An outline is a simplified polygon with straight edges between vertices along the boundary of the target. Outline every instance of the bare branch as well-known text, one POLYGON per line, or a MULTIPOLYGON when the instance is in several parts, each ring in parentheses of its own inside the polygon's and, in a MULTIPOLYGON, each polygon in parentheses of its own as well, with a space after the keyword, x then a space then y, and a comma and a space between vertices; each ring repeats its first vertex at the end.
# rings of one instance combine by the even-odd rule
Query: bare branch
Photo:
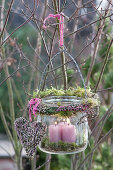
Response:
POLYGON ((9 137, 10 140, 14 148, 14 143, 13 138, 11 134, 10 130, 7 124, 7 122, 5 118, 4 114, 1 103, 0 104, 0 113, 3 124, 8 137, 9 137))
POLYGON ((0 35, 0 40, 2 37, 7 24, 10 12, 14 2, 14 0, 11 0, 8 11, 6 17, 4 25, 0 35))
POLYGON ((7 81, 10 77, 14 76, 16 72, 29 66, 29 64, 25 66, 19 68, 11 74, 6 77, 0 84, 0 86, 7 81))
POLYGON ((101 80, 106 66, 108 61, 110 49, 112 45, 113 41, 113 37, 110 42, 107 50, 105 59, 100 73, 99 78, 95 87, 95 90, 93 91, 97 92, 98 87, 101 80))
POLYGON ((81 163, 79 167, 78 166, 78 170, 82 170, 80 169, 82 168, 84 164, 91 155, 99 146, 112 132, 113 134, 113 128, 111 128, 99 141, 91 151, 85 158, 81 163))

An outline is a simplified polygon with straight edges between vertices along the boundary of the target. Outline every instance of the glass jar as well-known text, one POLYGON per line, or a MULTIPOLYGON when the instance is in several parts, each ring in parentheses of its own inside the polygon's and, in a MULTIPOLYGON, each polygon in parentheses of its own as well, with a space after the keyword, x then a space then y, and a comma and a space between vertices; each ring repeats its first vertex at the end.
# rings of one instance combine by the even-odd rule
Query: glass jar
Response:
MULTIPOLYGON (((72 154, 80 152, 85 150, 87 146, 88 136, 88 125, 87 118, 83 115, 85 115, 85 112, 78 112, 74 113, 74 110, 72 114, 70 114, 72 115, 67 117, 65 116, 59 116, 59 114, 52 115, 40 114, 38 115, 37 120, 39 122, 41 121, 47 125, 46 133, 44 137, 42 139, 38 146, 41 151, 52 154, 72 154)), ((53 96, 45 98, 41 102, 49 107, 58 107, 59 103, 60 103, 61 106, 66 106, 76 104, 81 104, 81 98, 77 98, 74 96, 53 96)))

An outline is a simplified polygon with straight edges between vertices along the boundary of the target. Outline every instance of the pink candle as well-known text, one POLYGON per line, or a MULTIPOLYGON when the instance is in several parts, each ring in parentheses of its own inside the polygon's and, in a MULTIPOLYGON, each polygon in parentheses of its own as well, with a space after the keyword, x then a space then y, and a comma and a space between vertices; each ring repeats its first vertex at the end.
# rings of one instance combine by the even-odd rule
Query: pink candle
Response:
POLYGON ((68 122, 61 122, 59 123, 58 124, 59 130, 61 137, 61 141, 63 141, 62 138, 62 133, 64 128, 67 123, 68 122))
POLYGON ((75 126, 70 124, 63 126, 62 131, 62 141, 65 142, 71 143, 75 142, 76 138, 76 133, 75 126))
POLYGON ((61 129, 59 125, 50 125, 48 129, 49 129, 49 138, 50 142, 57 142, 61 140, 61 129))
POLYGON ((67 122, 65 122, 65 126, 63 126, 62 131, 62 140, 63 142, 67 142, 71 143, 75 142, 76 138, 76 133, 75 126, 71 124, 70 125, 70 121, 67 117, 67 122))
POLYGON ((49 138, 50 142, 57 142, 61 141, 71 143, 75 142, 76 138, 76 133, 75 126, 70 124, 69 118, 68 120, 67 118, 67 122, 61 122, 57 124, 53 125, 51 125, 48 127, 49 131, 49 138))

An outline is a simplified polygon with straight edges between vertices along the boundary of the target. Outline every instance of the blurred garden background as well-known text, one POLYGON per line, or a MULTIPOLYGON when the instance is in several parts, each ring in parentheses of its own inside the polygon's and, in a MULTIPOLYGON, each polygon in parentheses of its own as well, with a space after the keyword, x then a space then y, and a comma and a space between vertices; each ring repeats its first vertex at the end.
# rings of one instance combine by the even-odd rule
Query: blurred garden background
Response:
MULTIPOLYGON (((34 170, 38 169, 55 170, 81 170, 113 170, 113 90, 113 4, 112 0, 33 0, 1 0, 0 3, 0 170, 11 170, 15 169, 22 170, 34 170), (53 55, 59 51, 59 24, 56 19, 48 20, 46 30, 42 29, 43 21, 50 13, 54 14, 63 12, 65 20, 64 25, 64 43, 69 52, 76 60, 81 70, 87 87, 98 94, 101 102, 99 116, 94 120, 89 120, 89 135, 91 135, 89 140, 87 149, 85 151, 75 155, 49 155, 42 152, 38 149, 34 159, 31 160, 26 157, 25 153, 21 154, 22 149, 15 130, 14 129, 14 123, 15 119, 21 116, 28 118, 27 104, 34 90, 38 89, 40 82, 42 73, 46 65, 53 55), (11 165, 15 162, 17 166, 4 168, 5 161, 11 161, 11 165), (10 148, 5 147, 5 142, 9 147, 10 148), (51 160, 47 162, 49 156, 51 160), (95 130, 92 129, 96 126, 95 130)), ((45 88, 48 88, 52 86, 56 88, 63 88, 64 79, 62 71, 62 59, 60 53, 48 68, 49 72, 45 81, 45 88)), ((73 63, 67 56, 65 56, 66 70, 68 87, 72 87, 83 86, 79 75, 76 68, 73 63)))

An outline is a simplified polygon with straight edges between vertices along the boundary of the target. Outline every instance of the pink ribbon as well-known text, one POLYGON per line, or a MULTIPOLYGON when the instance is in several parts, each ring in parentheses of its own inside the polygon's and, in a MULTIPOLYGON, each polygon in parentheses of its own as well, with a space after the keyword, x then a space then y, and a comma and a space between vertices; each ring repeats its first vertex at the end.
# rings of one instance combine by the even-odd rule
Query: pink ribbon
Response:
POLYGON ((41 99, 37 98, 32 99, 29 101, 29 120, 32 121, 32 118, 31 118, 31 108, 32 108, 32 106, 33 106, 33 110, 32 112, 34 116, 36 117, 37 108, 41 101, 41 99), (33 105, 34 105, 34 106, 33 105))
POLYGON ((63 13, 59 14, 55 14, 57 15, 49 14, 48 17, 45 18, 43 24, 43 28, 46 29, 47 28, 45 22, 46 24, 46 20, 48 20, 50 18, 58 18, 60 26, 60 45, 62 48, 63 44, 63 37, 64 23, 64 16, 61 14, 63 13))

